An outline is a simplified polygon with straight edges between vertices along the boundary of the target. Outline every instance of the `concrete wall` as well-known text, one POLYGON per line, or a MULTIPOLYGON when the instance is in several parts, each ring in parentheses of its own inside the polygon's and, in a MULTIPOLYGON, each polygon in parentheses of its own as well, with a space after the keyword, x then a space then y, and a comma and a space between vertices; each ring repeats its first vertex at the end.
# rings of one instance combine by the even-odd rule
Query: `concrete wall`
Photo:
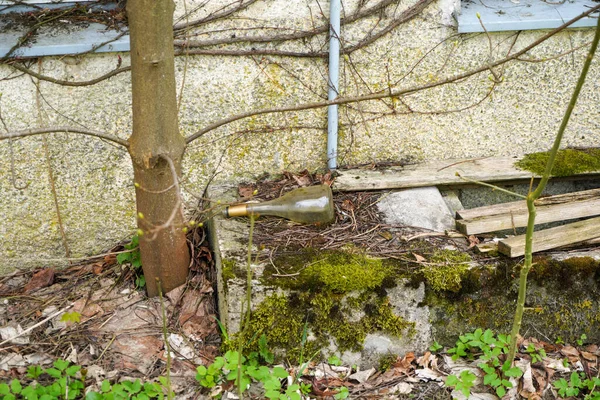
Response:
MULTIPOLYGON (((492 84, 488 73, 448 86, 414 94, 397 101, 381 101, 356 104, 341 109, 340 164, 351 164, 393 160, 421 160, 498 155, 513 155, 549 149, 585 56, 585 48, 542 63, 515 62, 503 68, 503 80, 486 99, 492 84)), ((0 270, 48 264, 47 260, 65 257, 48 177, 47 150, 68 240, 74 258, 96 253, 131 234, 135 224, 132 170, 127 152, 101 140, 74 134, 53 134, 24 140, 0 141, 0 270), (21 183, 30 184, 25 190, 12 187, 11 169, 21 183)), ((193 56, 176 59, 178 85, 185 79, 180 117, 181 132, 186 136, 214 121, 249 110, 322 100, 326 95, 326 60, 311 58, 193 56)), ((397 89, 435 81, 486 64, 490 56, 488 38, 482 34, 457 35, 451 16, 454 2, 443 0, 431 4, 420 16, 401 26, 371 45, 344 58, 340 86, 344 96, 386 89, 391 81, 397 89)), ((326 164, 326 109, 254 117, 221 127, 192 143, 185 156, 185 188, 201 193, 210 176, 217 172, 216 181, 242 180, 267 172, 323 168, 326 164)), ((36 99, 36 87, 27 75, 0 81, 2 116, 10 131, 45 125, 81 125, 127 138, 131 128, 130 78, 126 72, 94 86, 76 88, 40 83, 41 96, 36 99)), ((221 35, 246 34, 240 28, 263 26, 306 30, 325 21, 317 1, 259 0, 239 18, 202 28, 207 32, 220 28, 222 33, 198 36, 203 38, 221 35)), ((600 65, 596 57, 565 138, 564 146, 592 146, 600 144, 600 89, 600 65)), ((116 67, 117 53, 82 57, 44 58, 40 64, 44 74, 62 79, 87 80, 116 67)), ((591 41, 592 29, 563 32, 530 53, 529 57, 550 58, 591 41)), ((392 7, 377 16, 346 27, 342 32, 344 40, 351 45, 413 4, 411 0, 392 7)), ((546 32, 534 32, 491 34, 494 59, 502 58, 511 49, 517 51, 546 32)), ((264 47, 302 51, 327 48, 324 35, 304 43, 268 44, 264 47)), ((16 76, 14 69, 0 65, 0 77, 16 76)), ((345 1, 346 12, 351 12, 360 1, 345 1)), ((128 54, 120 54, 126 66, 129 62, 128 54)), ((226 1, 208 3, 215 9, 226 1)), ((323 12, 326 17, 328 4, 322 2, 323 12)), ((197 4, 188 0, 188 10, 197 4)), ((180 2, 177 14, 184 10, 180 2)))

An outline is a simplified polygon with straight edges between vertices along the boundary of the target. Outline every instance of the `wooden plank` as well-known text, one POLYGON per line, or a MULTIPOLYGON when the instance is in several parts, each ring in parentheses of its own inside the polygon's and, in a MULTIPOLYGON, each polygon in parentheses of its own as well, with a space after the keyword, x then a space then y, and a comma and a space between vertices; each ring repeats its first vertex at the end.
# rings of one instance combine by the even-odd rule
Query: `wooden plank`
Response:
MULTIPOLYGON (((533 239, 533 252, 543 251, 600 237, 600 217, 584 220, 561 226, 534 232, 533 239)), ((498 247, 499 252, 510 257, 516 257, 524 255, 525 241, 525 235, 520 235, 500 241, 498 247)))
MULTIPOLYGON (((457 218, 465 219, 469 219, 500 214, 517 213, 523 210, 527 210, 525 199, 518 201, 504 203, 468 209, 457 210, 457 218)), ((569 193, 544 197, 541 198, 536 201, 536 206, 543 206, 583 200, 594 198, 600 198, 600 189, 589 190, 569 193)))
MULTIPOLYGON (((517 180, 526 180, 532 178, 532 172, 515 169, 514 164, 520 158, 510 157, 490 157, 477 159, 460 159, 438 160, 398 167, 392 167, 382 170, 367 170, 361 169, 345 170, 338 170, 339 175, 334 182, 333 189, 340 191, 349 191, 397 189, 441 185, 466 184, 465 180, 455 174, 457 173, 468 179, 485 182, 495 182, 517 180)), ((598 174, 600 171, 582 174, 581 176, 598 174)))
POLYGON ((486 253, 499 250, 498 249, 498 245, 496 242, 492 241, 490 242, 483 243, 475 246, 479 253, 486 253))
MULTIPOLYGON (((456 221, 457 230, 467 235, 471 235, 488 232, 492 232, 526 226, 528 219, 528 213, 523 200, 522 207, 517 210, 506 212, 502 214, 485 216, 476 218, 456 221)), ((600 215, 600 193, 598 198, 592 198, 585 200, 536 207, 536 225, 550 222, 563 221, 600 215)))

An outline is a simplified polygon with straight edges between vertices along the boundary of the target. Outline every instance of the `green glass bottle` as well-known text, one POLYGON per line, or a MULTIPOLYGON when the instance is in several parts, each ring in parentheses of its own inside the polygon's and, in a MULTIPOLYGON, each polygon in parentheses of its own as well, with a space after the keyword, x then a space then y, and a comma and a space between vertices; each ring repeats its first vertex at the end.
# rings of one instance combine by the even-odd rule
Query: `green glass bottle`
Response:
POLYGON ((285 218, 296 222, 308 224, 326 224, 334 221, 334 213, 332 195, 332 191, 328 185, 318 185, 295 189, 276 199, 260 203, 248 203, 230 206, 226 207, 222 214, 226 217, 233 217, 254 215, 256 216, 267 215, 285 218))

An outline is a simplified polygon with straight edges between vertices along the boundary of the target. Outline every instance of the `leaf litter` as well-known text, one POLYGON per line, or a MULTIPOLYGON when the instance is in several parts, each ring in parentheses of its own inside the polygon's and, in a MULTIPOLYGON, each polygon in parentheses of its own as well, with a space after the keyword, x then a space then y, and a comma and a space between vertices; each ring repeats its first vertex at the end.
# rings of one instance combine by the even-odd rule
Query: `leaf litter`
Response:
MULTIPOLYGON (((135 275, 129 268, 117 265, 117 253, 123 249, 122 245, 114 248, 100 260, 95 258, 60 269, 51 267, 30 271, 17 271, 0 278, 0 336, 3 342, 0 346, 0 382, 24 377, 27 367, 34 365, 48 366, 57 359, 66 359, 86 368, 89 387, 97 390, 104 379, 115 381, 126 379, 156 380, 165 375, 167 355, 163 340, 159 300, 147 298, 143 292, 135 287, 135 275), (65 313, 79 313, 79 322, 61 320, 65 313)), ((397 357, 386 371, 366 370, 314 362, 302 369, 290 365, 290 373, 301 381, 312 385, 312 392, 304 398, 333 398, 343 386, 349 390, 349 398, 374 399, 439 399, 466 398, 462 393, 443 387, 447 375, 469 370, 480 376, 478 354, 470 361, 454 360, 444 354, 427 352, 421 355, 410 353, 397 357)), ((214 290, 214 263, 203 229, 197 228, 189 233, 193 261, 189 282, 165 295, 172 362, 171 375, 177 399, 203 398, 195 379, 195 367, 200 364, 209 365, 219 353, 220 339, 217 329, 214 290)), ((418 239, 442 247, 447 245, 448 238, 413 228, 385 225, 375 206, 381 193, 339 193, 335 195, 336 223, 324 230, 267 218, 258 221, 255 236, 258 244, 268 241, 271 246, 337 248, 352 243, 366 247, 369 253, 385 257, 393 257, 417 264, 427 263, 426 257, 391 244, 418 239)), ((598 376, 600 351, 597 345, 574 346, 549 343, 530 338, 520 342, 517 365, 525 374, 515 382, 515 389, 502 398, 554 399, 558 396, 550 384, 559 376, 566 377, 573 371, 582 371, 589 377, 598 376), (547 352, 541 361, 532 362, 531 355, 525 351, 530 343, 547 352)), ((273 199, 292 189, 317 183, 332 184, 332 174, 313 175, 305 171, 298 174, 285 173, 280 180, 241 185, 239 191, 241 199, 273 199)), ((488 387, 474 386, 469 399, 497 399, 488 387)), ((462 242, 453 240, 453 245, 467 249, 475 244, 477 238, 467 238, 462 242)), ((237 398, 233 392, 223 391, 223 398, 237 398)))

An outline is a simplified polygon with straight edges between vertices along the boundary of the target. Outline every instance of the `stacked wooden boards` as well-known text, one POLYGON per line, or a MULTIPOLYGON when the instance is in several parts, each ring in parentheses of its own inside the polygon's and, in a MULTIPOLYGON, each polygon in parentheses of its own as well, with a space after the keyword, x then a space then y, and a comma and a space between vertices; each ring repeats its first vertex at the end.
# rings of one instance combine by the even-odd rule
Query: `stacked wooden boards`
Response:
MULTIPOLYGON (((458 211, 456 225, 458 230, 467 235, 474 235, 482 233, 513 229, 526 226, 528 218, 528 212, 525 200, 458 211)), ((585 191, 541 198, 536 201, 536 214, 535 225, 539 224, 593 217, 600 215, 600 189, 585 191)), ((600 217, 596 217, 534 232, 533 241, 533 252, 542 251, 599 238, 600 234, 600 217)), ((518 235, 498 242, 498 251, 511 257, 524 255, 525 241, 524 235, 518 235)))

